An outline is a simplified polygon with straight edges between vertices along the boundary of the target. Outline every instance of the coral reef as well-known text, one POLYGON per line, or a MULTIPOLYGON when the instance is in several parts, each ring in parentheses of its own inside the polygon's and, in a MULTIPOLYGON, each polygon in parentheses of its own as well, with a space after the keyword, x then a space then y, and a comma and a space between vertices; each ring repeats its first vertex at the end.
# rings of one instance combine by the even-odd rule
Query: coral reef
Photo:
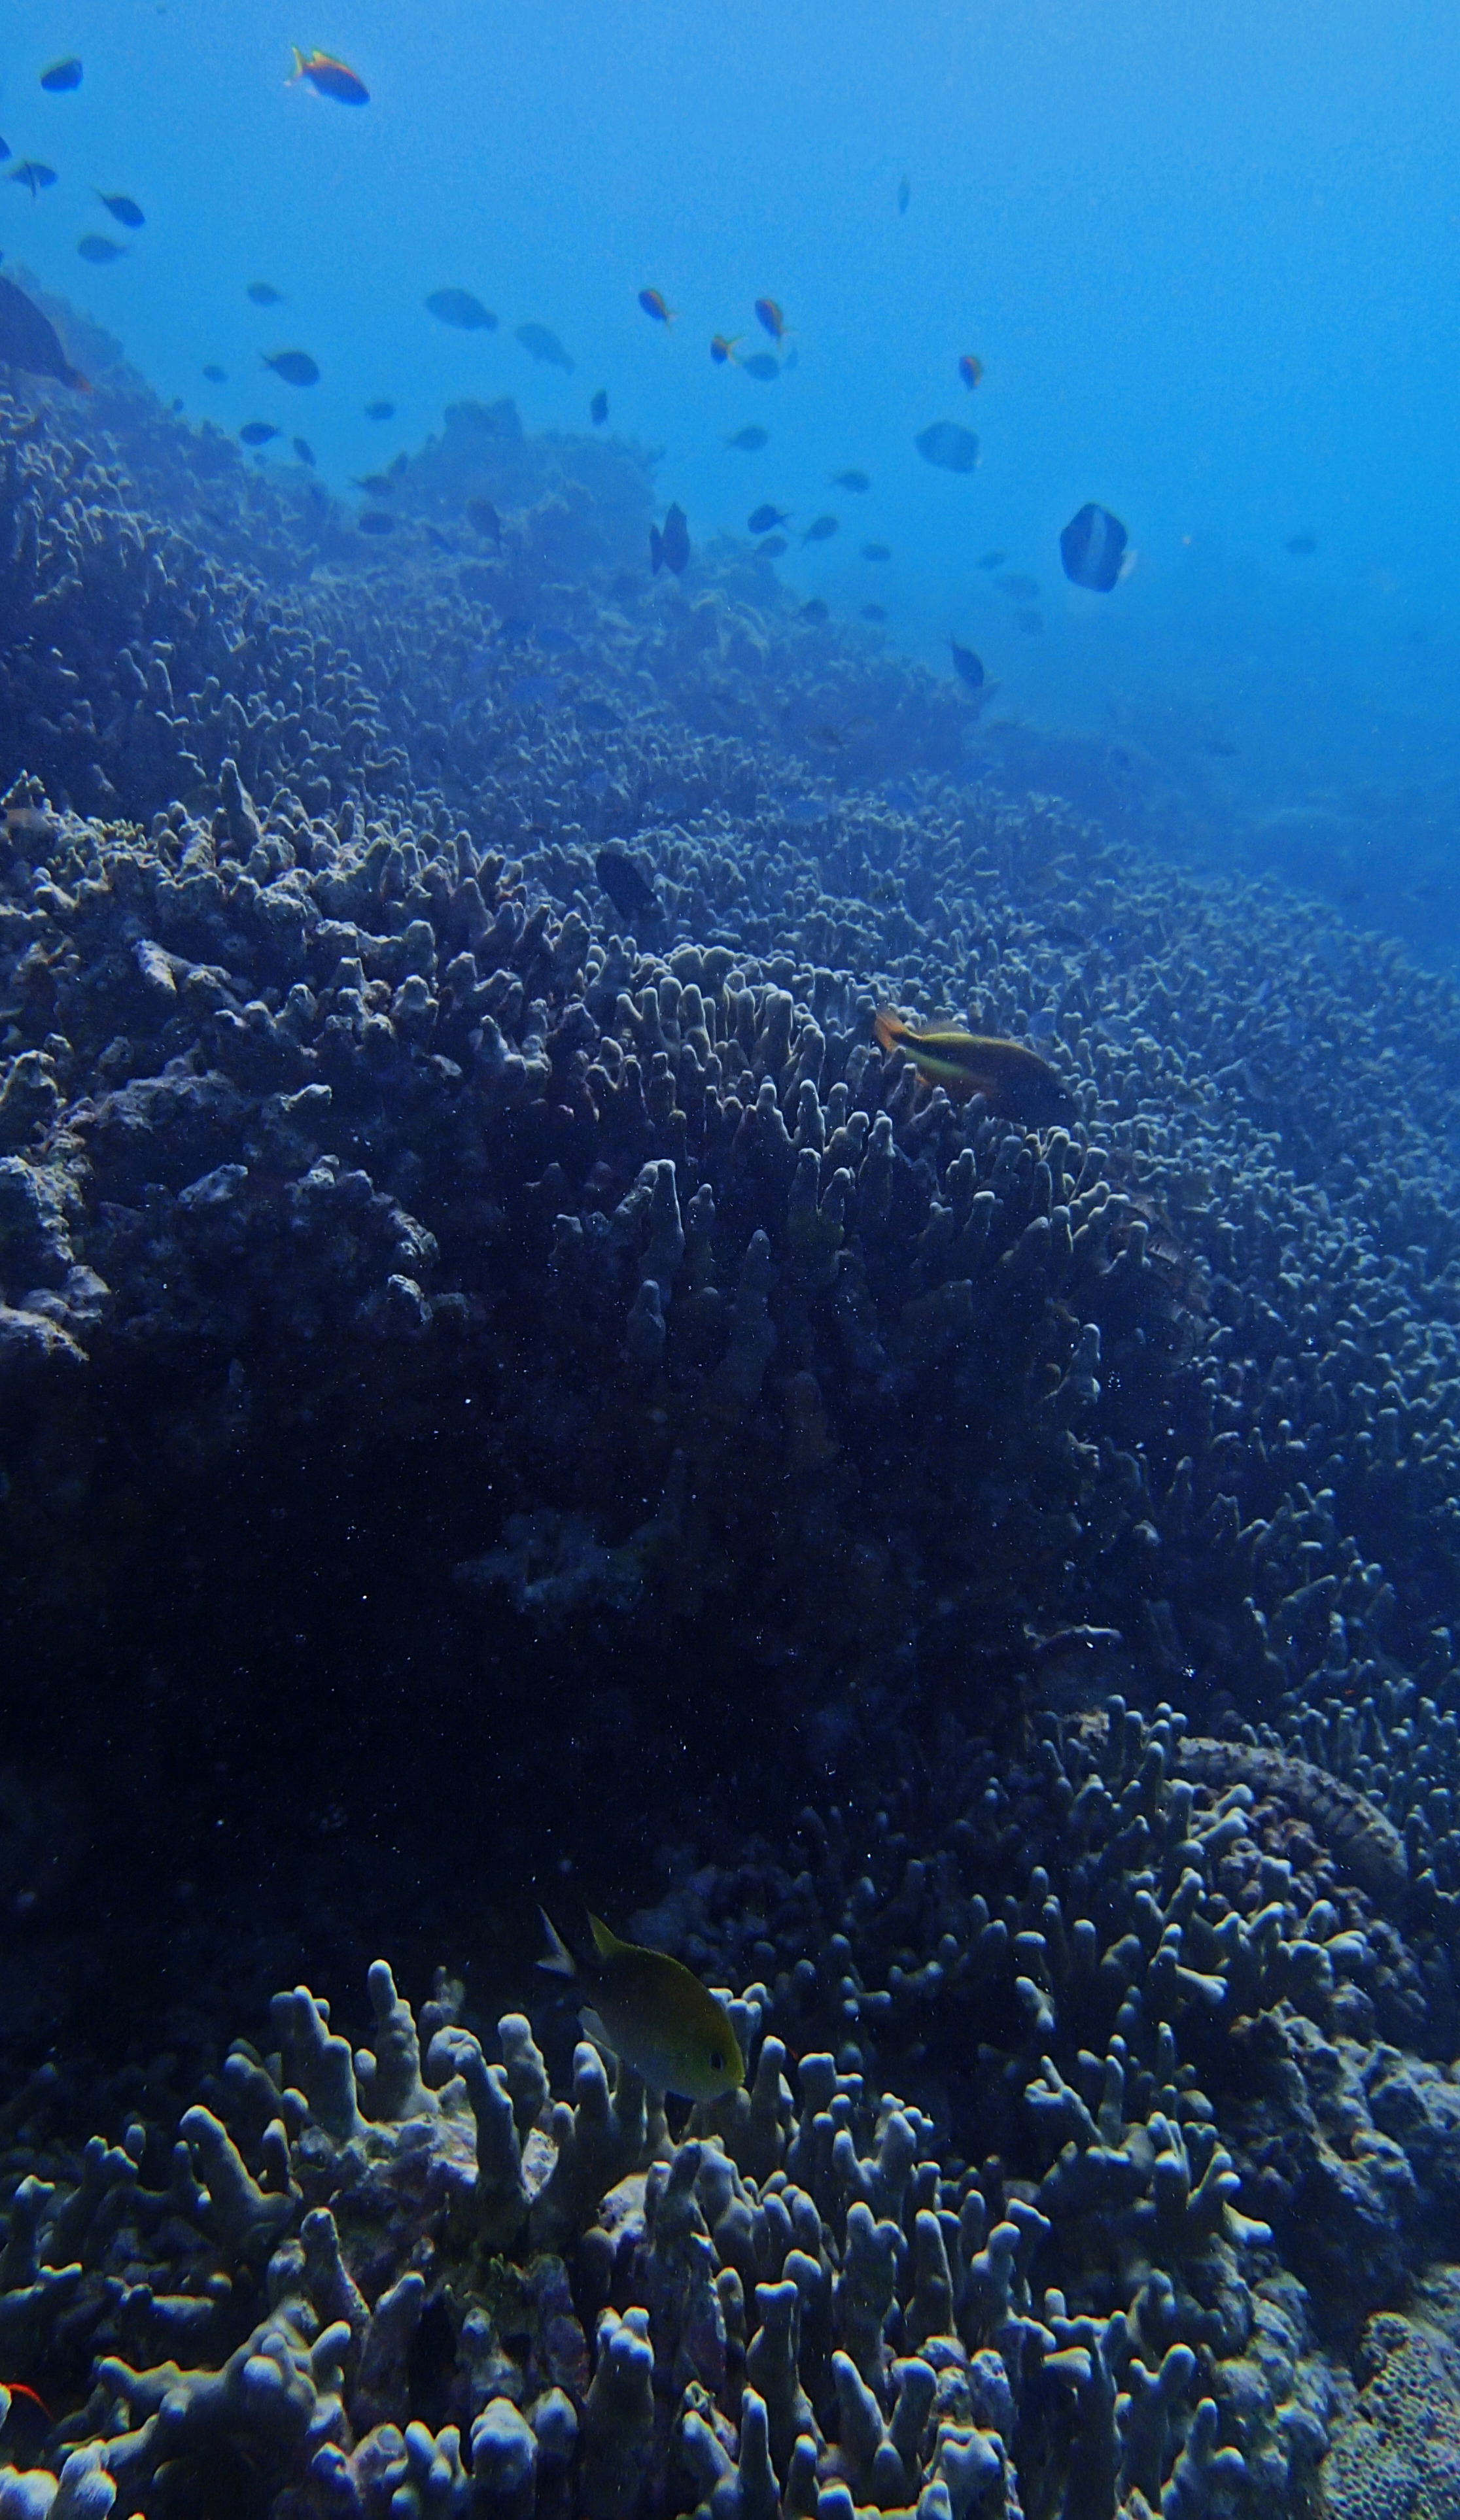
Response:
POLYGON ((448 1976, 414 2016, 384 1960, 369 1971, 373 2032, 355 2048, 305 1987, 274 1999, 270 2052, 238 2042, 176 2131, 138 2118, 76 2150, 59 2122, 55 2075, 17 2095, 4 2122, 0 2346, 11 2369, 66 2409, 37 2446, 59 2489, 102 2511, 110 2484, 141 2510, 239 2466, 258 2511, 572 2510, 616 2520, 652 2510, 940 2510, 1084 2520, 1310 2508, 1352 2501, 1378 2427, 1399 2471, 1451 2387, 1446 2348, 1392 2306, 1447 2300, 1460 2244, 1455 2081, 1377 2034, 1416 2005, 1419 1963, 1350 1866, 1354 1801, 1330 1797, 1330 1843, 1315 1840, 1313 1794, 1300 1776, 1282 1837, 1273 1753, 1194 1740, 1168 1707, 1149 1722, 1116 1699, 1102 1719, 1047 1717, 1037 1756, 1005 1769, 973 1748, 940 1789, 957 1818, 918 1846, 886 1811, 870 1860, 856 1871, 841 1815, 807 1815, 798 1859, 722 1879, 704 1867, 638 1928, 743 1985, 732 2014, 750 2064, 748 2087, 670 2129, 652 2094, 581 2043, 560 2098, 527 2017, 503 2015, 488 2051, 448 1976), (1220 1745, 1263 1782, 1196 1779, 1220 1745))
MULTIPOLYGON (((1025 2200, 998 2174, 943 2173, 928 2120, 823 2054, 803 2056, 793 2091, 783 2043, 762 2037, 750 2092, 675 2143, 627 2068, 611 2085, 595 2049, 578 2048, 571 2099, 555 2101, 526 2019, 500 2022, 501 2064, 451 2019, 461 1992, 442 1980, 417 2025, 383 1962, 370 1971, 376 2045, 354 2056, 306 1989, 276 2000, 274 2054, 234 2047, 209 2105, 185 2111, 164 2184, 145 2185, 148 2130, 61 2163, 31 2117, 15 2130, 0 2307, 7 2351, 76 2401, 48 2433, 44 2466, 0 2472, 3 2510, 145 2509, 241 2473, 253 2506, 286 2515, 579 2507, 592 2520, 626 2520, 644 2508, 761 2512, 867 2508, 1099 2515, 1136 2492, 1174 2516, 1296 2496, 1323 2444, 1321 2373, 1306 2361, 1300 2294, 1248 2279, 1271 2234, 1236 2212, 1233 2179, 1188 2104, 1185 2136, 1156 2108, 1119 2142, 1108 2096, 1101 2132, 1135 2232, 1144 2220, 1169 2272, 1134 2249, 1110 2308, 1092 2313, 1037 2277, 1039 2258, 1075 2240, 1067 2199, 1025 2200)), ((749 2042, 764 1990, 751 1988, 736 2008, 749 2042)))
MULTIPOLYGON (((1107 1631, 1122 1664, 1158 1682, 1191 1670, 1240 1696, 1368 1692, 1437 1647, 1426 1619, 1452 1573, 1453 1334, 1433 1290, 1406 1292, 1419 1224, 1374 1222, 1374 1184, 1240 1170, 1262 1143, 1203 1066, 1193 1001, 1143 1040, 1145 1066, 1114 1066, 1110 1023, 1047 928, 1083 914, 1057 902, 996 946, 985 910, 936 887, 1025 846, 987 801, 930 831, 853 804, 830 869, 784 831, 761 883, 791 905, 757 950, 714 942, 712 840, 667 840, 659 860, 672 934, 643 949, 598 926, 586 831, 517 860, 343 804, 331 820, 287 800, 262 813, 228 755, 212 815, 160 814, 150 833, 32 811, 55 827, 6 863, 8 1057, 0 1093, 4 1355, 16 1371, 205 1352, 235 1383, 212 1403, 217 1441, 238 1440, 254 1356, 322 1341, 442 1348, 490 1401, 499 1514, 461 1562, 491 1565, 527 1611, 575 1593, 565 1566, 544 1597, 514 1554, 627 1567, 582 1584, 662 1626, 734 1587, 747 1629, 773 1613, 789 1649, 875 1658, 977 1619, 982 1652, 1020 1668, 1065 1625, 1107 1631), (1019 1027, 1022 996, 1060 997, 1055 1036, 1081 1116, 1039 1135, 916 1092, 912 1070, 869 1047, 877 997, 942 1002, 975 987, 992 1023, 1019 1027), (862 822, 885 857, 917 848, 935 919, 827 899, 862 822), (1410 1326, 1377 1361, 1384 1302, 1410 1326), (1303 1267, 1283 1267, 1283 1216, 1303 1267), (621 1499, 662 1503, 628 1521, 621 1499)), ((1064 834, 1087 884, 1114 880, 1090 833, 1064 834)), ((1432 1274, 1450 1266, 1437 1211, 1432 1274)))
POLYGON ((0 398, 0 1635, 18 1688, 0 1785, 0 2519, 232 2511, 274 2518, 842 2520, 1234 2520, 1444 2499, 1455 2399, 1445 2269, 1460 2258, 1460 1661, 1452 1604, 1460 1559, 1460 997, 1313 907, 1179 869, 1004 771, 1035 739, 789 598, 762 558, 713 548, 670 586, 643 565, 652 469, 628 447, 525 436, 512 406, 457 404, 396 477, 394 532, 368 542, 322 489, 166 415, 100 343, 84 428, 42 392, 0 398), (748 2088, 681 2121, 526 1993, 526 1888, 548 1866, 660 1888, 636 1930, 734 1994, 748 2088), (933 1091, 872 1036, 882 1003, 1035 1042, 1070 1092, 1066 1118, 1036 1130, 933 1091), (427 1944, 475 1962, 413 2012, 377 1960, 363 2039, 301 1983, 263 2010, 269 1970, 343 1983, 363 1939, 424 1985, 427 1944), (654 884, 638 935, 598 883, 610 841, 654 884), (225 2002, 258 2038, 216 2055, 225 2002))

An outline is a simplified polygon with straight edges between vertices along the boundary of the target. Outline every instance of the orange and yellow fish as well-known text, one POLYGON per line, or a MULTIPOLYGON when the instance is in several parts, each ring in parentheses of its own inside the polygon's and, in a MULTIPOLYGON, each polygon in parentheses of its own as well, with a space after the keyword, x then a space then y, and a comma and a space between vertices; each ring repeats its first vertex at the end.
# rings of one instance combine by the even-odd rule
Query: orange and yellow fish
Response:
POLYGON ((953 1101, 962 1102, 981 1093, 993 1113, 1039 1125, 1069 1114, 1071 1096, 1055 1070, 1027 1046, 1007 1039, 975 1035, 955 1026, 914 1030, 891 1009, 883 1009, 875 1017, 875 1036, 884 1052, 903 1051, 927 1085, 941 1085, 953 1101))
POLYGON ((292 47, 296 67, 288 85, 305 78, 320 93, 345 104, 360 106, 369 101, 369 92, 358 74, 342 62, 317 49, 313 49, 306 55, 297 47, 292 47))
POLYGON ((661 292, 655 288, 644 288, 638 293, 638 301, 644 312, 654 320, 667 327, 673 322, 674 318, 661 292))
POLYGON ((985 371, 981 362, 975 354, 965 353, 958 359, 958 372, 962 381, 971 391, 978 387, 985 371))
POLYGON ((754 302, 754 313, 764 329, 779 346, 787 330, 782 309, 777 302, 767 297, 759 297, 754 302))
POLYGON ((709 348, 712 361, 717 364, 735 364, 734 352, 743 337, 728 338, 718 334, 711 338, 709 348))

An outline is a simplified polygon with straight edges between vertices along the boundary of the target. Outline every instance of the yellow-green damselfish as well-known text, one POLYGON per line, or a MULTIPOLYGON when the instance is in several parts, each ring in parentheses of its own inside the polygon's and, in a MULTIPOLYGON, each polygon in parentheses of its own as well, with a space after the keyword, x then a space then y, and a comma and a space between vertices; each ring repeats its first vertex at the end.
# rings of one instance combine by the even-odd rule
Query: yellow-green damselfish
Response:
POLYGON ((551 1949, 540 1966, 581 1984, 587 2000, 578 2015, 589 2038, 633 2069, 653 2092, 710 2101, 740 2087, 746 2078, 744 2061, 727 2010, 691 1971, 668 1956, 621 1941, 597 1917, 589 1916, 595 1957, 580 1963, 541 1911, 551 1949))

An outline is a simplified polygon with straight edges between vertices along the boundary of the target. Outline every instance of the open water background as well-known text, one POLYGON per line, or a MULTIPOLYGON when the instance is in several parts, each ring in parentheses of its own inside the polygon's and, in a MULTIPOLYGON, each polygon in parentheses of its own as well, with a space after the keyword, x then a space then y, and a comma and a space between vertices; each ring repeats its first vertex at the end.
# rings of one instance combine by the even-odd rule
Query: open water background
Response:
POLYGON ((61 179, 41 200, 0 183, 0 248, 111 328, 157 389, 231 428, 259 416, 306 434, 335 488, 422 440, 454 396, 515 394, 528 428, 583 428, 592 390, 608 388, 613 428, 662 451, 658 479, 702 545, 764 500, 843 520, 834 540, 786 556, 788 579, 844 614, 883 602, 893 642, 945 666, 949 632, 977 648, 997 687, 992 711, 1081 732, 1182 792, 1186 841, 1276 868, 1445 959, 1455 936, 1448 841, 1457 777, 1454 431, 1460 377, 1460 25, 1445 7, 1150 1, 1139 7, 739 0, 739 6, 445 0, 426 14, 339 0, 317 21, 267 0, 12 0, 0 77, 0 133, 61 179), (1140 564, 1110 600, 1080 594, 1059 574, 1057 532, 1092 497, 1125 519, 1140 564), (709 362, 715 330, 764 349, 751 307, 765 292, 784 306, 797 368, 768 385, 709 362), (124 259, 99 270, 76 258, 79 235, 107 222, 90 185, 133 192, 149 221, 124 259), (357 112, 286 82, 292 43, 331 50, 359 69, 372 101, 357 112), (933 472, 911 440, 939 417, 976 428, 983 459, 971 478, 933 472), (501 319, 495 334, 447 332, 422 304, 441 286, 471 288, 501 319), (324 372, 316 389, 295 391, 260 369, 261 352, 305 346, 324 372), (975 562, 991 547, 1041 587, 1036 608, 1002 596, 975 562), (551 326, 576 362, 571 374, 533 362, 513 336, 524 320, 551 326), (86 65, 79 91, 43 94, 38 70, 72 50, 86 65), (641 287, 659 287, 677 318, 666 333, 637 306, 641 287), (770 446, 750 457, 723 442, 749 421, 770 428, 770 446), (827 486, 847 466, 872 475, 861 498, 827 486), (259 310, 244 290, 264 277, 287 302, 259 310), (971 395, 955 371, 969 350, 987 372, 971 395), (388 426, 362 417, 374 396, 397 404, 388 426), (891 547, 887 566, 860 560, 864 540, 891 547))

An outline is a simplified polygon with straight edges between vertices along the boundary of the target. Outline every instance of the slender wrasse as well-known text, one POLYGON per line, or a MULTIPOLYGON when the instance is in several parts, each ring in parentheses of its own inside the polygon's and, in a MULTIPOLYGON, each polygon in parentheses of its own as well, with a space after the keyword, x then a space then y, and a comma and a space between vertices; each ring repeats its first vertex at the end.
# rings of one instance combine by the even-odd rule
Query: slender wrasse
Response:
POLYGON ((979 1036, 953 1026, 915 1030, 890 1009, 883 1009, 875 1019, 875 1037, 884 1051, 901 1050, 914 1063, 922 1080, 931 1085, 941 1085, 953 1101, 964 1101, 981 1093, 994 1113, 1040 1124, 1069 1114, 1072 1099, 1055 1070, 1035 1053, 1020 1043, 996 1037, 979 1036))

